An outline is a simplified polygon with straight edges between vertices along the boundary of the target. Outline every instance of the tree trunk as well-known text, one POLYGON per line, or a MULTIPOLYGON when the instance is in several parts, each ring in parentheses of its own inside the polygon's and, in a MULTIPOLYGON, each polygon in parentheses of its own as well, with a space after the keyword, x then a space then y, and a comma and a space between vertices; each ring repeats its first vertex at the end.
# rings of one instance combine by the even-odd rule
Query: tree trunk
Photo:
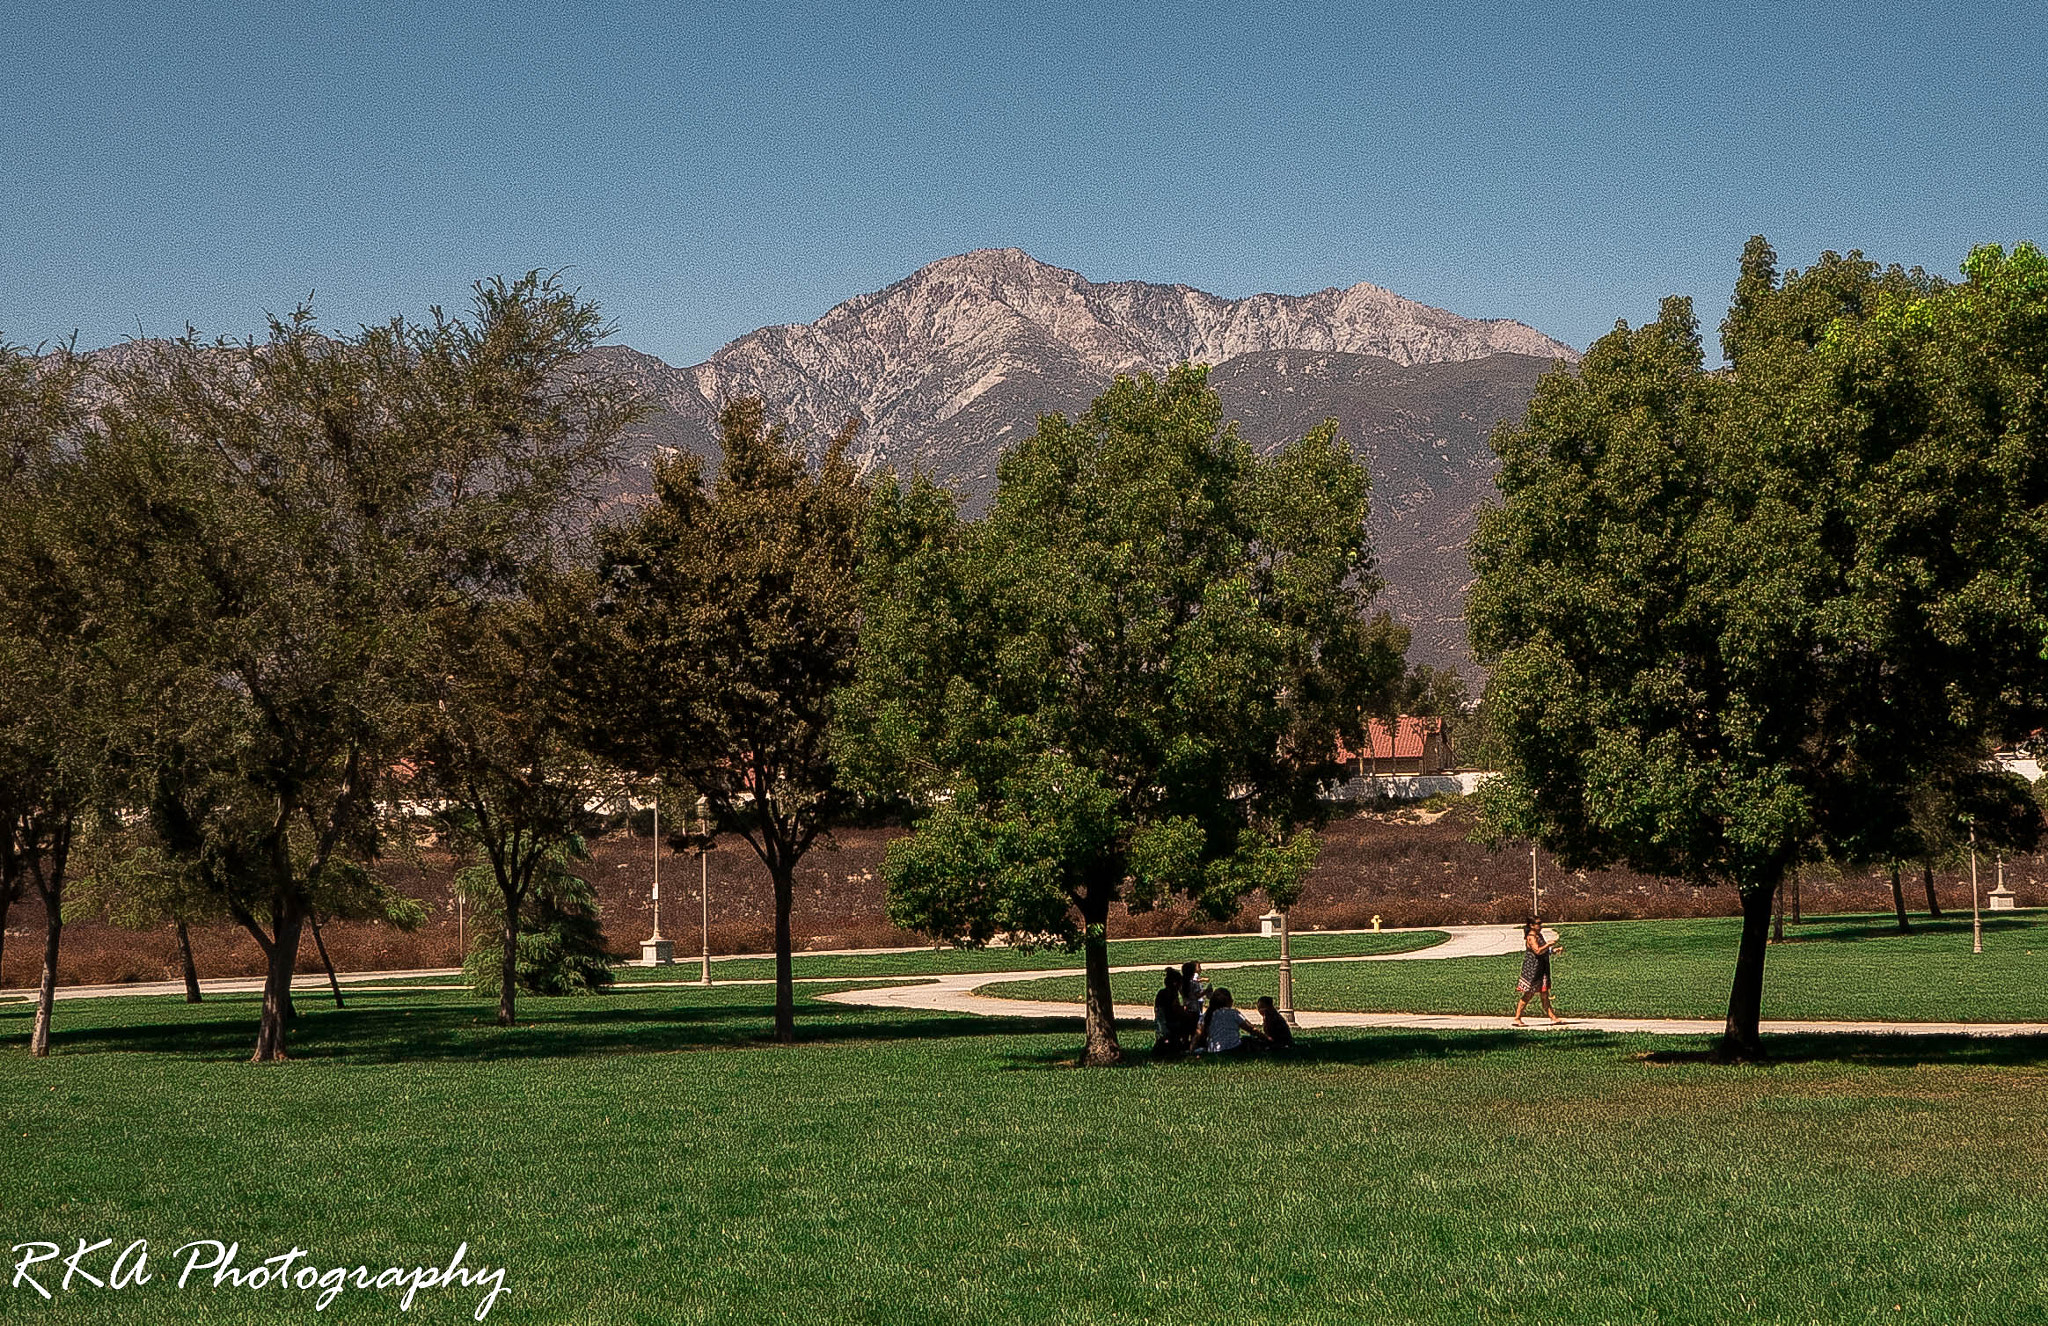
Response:
POLYGON ((788 1044, 795 1040, 793 986, 793 945, 791 929, 793 897, 793 868, 786 866, 771 866, 770 871, 774 890, 776 914, 775 931, 776 964, 775 1007, 775 1038, 779 1043, 788 1044))
POLYGON ((1759 1029, 1763 980, 1774 900, 1778 891, 1776 887, 1746 889, 1742 894, 1743 926, 1721 1051, 1724 1058, 1740 1060, 1759 1058, 1762 1051, 1759 1029))
POLYGON ((337 1008, 345 1007, 336 972, 325 948, 324 942, 317 918, 317 913, 309 909, 308 918, 316 945, 316 949, 329 979, 334 1002, 337 1008))
POLYGON ((1911 929, 1909 921, 1902 887, 1900 863, 1895 860, 1890 863, 1890 879, 1898 929, 1901 934, 1910 933, 1911 929))
POLYGON ((282 1061, 288 1058, 286 1050, 286 1025, 294 1013, 291 991, 305 917, 295 892, 287 891, 277 895, 273 916, 273 933, 269 947, 262 1015, 256 1046, 251 1061, 257 1063, 282 1061))
POLYGON ((186 922, 178 921, 176 929, 182 965, 182 972, 186 990, 186 1002, 195 1004, 203 1001, 186 922))
POLYGON ((61 896, 54 898, 45 891, 44 896, 46 915, 44 955, 37 1006, 33 1027, 30 1051, 33 1057, 48 1057, 62 927, 61 896))
POLYGON ((522 891, 501 889, 504 912, 501 957, 501 989, 497 1019, 498 1026, 509 1027, 515 1025, 518 941, 518 922, 522 891))
POLYGON ((1923 868, 1923 879, 1930 918, 1940 920, 1943 916, 1936 892, 1934 880, 1934 871, 1930 860, 1924 858, 1921 863, 1923 868))
POLYGON ((1083 1061, 1086 1066, 1108 1066, 1120 1062, 1123 1056, 1116 1035, 1105 921, 1092 921, 1087 924, 1084 945, 1086 977, 1086 1040, 1083 1061))

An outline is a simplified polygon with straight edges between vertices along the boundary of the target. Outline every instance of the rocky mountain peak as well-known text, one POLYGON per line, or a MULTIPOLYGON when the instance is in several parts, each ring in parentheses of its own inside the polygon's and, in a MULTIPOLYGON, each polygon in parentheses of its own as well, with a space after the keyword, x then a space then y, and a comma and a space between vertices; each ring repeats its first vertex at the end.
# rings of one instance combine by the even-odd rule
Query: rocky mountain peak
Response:
POLYGON ((1463 663, 1462 589, 1470 574, 1462 551, 1474 511, 1491 486, 1493 459, 1484 439, 1496 420, 1520 415, 1537 376, 1555 362, 1577 360, 1575 350, 1517 321, 1468 319, 1366 282, 1299 295, 1218 296, 1183 284, 1093 280, 1013 248, 976 250, 937 260, 881 290, 849 299, 810 323, 766 327, 733 341, 704 363, 683 370, 618 347, 598 355, 666 408, 647 428, 644 442, 716 454, 716 415, 726 400, 757 394, 793 432, 819 443, 852 416, 864 424, 859 450, 866 462, 928 472, 975 504, 992 490, 999 454, 1029 433, 1040 413, 1082 411, 1116 373, 1158 372, 1187 359, 1211 364, 1227 410, 1256 445, 1272 448, 1333 415, 1374 469, 1376 535, 1391 608, 1417 630, 1417 658, 1463 663))

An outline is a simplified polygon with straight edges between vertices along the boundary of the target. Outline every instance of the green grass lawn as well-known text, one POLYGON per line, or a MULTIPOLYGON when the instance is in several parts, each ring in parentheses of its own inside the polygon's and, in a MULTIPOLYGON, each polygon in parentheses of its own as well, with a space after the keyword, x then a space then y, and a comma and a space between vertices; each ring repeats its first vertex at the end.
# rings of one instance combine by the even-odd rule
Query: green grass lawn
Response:
MULTIPOLYGON (((1788 942, 1772 947, 1766 964, 1764 1017, 1863 1020, 2048 1021, 2048 918, 2025 913, 1985 920, 1985 953, 1971 954, 1969 919, 1914 923, 1914 934, 1899 936, 1888 918, 1830 918, 1787 928, 1788 942)), ((1566 947, 1553 964, 1554 997, 1562 1014, 1723 1018, 1741 922, 1736 918, 1574 923, 1560 927, 1566 947)), ((1496 1013, 1512 1010, 1520 955, 1483 958, 1297 966, 1295 976, 1296 1007, 1313 1010, 1496 1013)), ((1057 978, 984 987, 984 994, 1080 1002, 1081 981, 1057 978)), ((1244 1006, 1277 988, 1276 968, 1211 973, 1244 1006)), ((1148 973, 1115 978, 1119 1003, 1148 1010, 1160 981, 1148 973)))
MULTIPOLYGON (((1532 1041, 1503 1034, 1320 1033, 1289 1060, 1073 1070, 1077 1024, 857 1010, 805 1001, 799 1047, 762 1045, 771 1010, 759 986, 526 1001, 527 1025, 501 1032, 477 1002, 440 993, 360 993, 345 1012, 302 998, 291 1064, 250 1067, 254 999, 81 1001, 59 1005, 55 1058, 27 1059, 25 1009, 0 1007, 0 1210, 8 1240, 148 1237, 160 1257, 190 1237, 240 1240, 247 1260, 305 1246, 320 1265, 438 1262, 467 1240, 471 1262, 510 1268, 492 1322, 1258 1323, 1263 1322, 2038 1322, 2048 1315, 2048 1279, 2035 1256, 2048 1224, 2048 1043, 1829 1037, 1775 1042, 1776 1064, 1728 1069, 1698 1061, 1704 1042, 1569 1033, 1532 1041)), ((0 1289, 6 1320, 93 1323, 391 1321, 395 1293, 348 1292, 318 1317, 297 1293, 174 1292, 160 1283, 116 1296, 81 1290, 53 1305, 0 1289)), ((403 1320, 470 1321, 472 1296, 428 1292, 403 1320)))
MULTIPOLYGON (((1074 969, 1082 964, 1082 954, 1056 949, 1023 950, 1012 948, 963 949, 946 948, 863 955, 793 955, 793 975, 818 978, 940 974, 962 972, 1074 969)), ((1210 936, 1111 941, 1110 955, 1113 965, 1164 965, 1171 962, 1277 958, 1278 940, 1252 936, 1210 936)), ((1350 956, 1410 951, 1442 942, 1444 934, 1432 931, 1297 935, 1289 945, 1294 953, 1317 956, 1350 956)), ((775 968, 772 958, 713 958, 713 980, 773 978, 775 968)), ((697 961, 679 955, 678 969, 619 968, 620 980, 687 980, 695 973, 697 961)))
MULTIPOLYGON (((854 955, 793 955, 793 974, 799 978, 861 978, 989 971, 1035 971, 1079 968, 1083 955, 1058 949, 1025 950, 1012 948, 964 949, 948 948, 854 955)), ((1196 959, 1207 961, 1277 958, 1278 940, 1243 936, 1207 936, 1163 939, 1115 940, 1110 945, 1111 961, 1118 965, 1162 965, 1196 959)), ((1292 951, 1303 956, 1350 956, 1409 951, 1441 943, 1445 936, 1436 930, 1296 935, 1291 942, 1292 951)), ((755 957, 723 958, 713 956, 713 981, 773 979, 774 960, 755 957)), ((617 967, 620 982, 669 982, 693 980, 699 968, 697 958, 680 954, 674 968, 617 967)), ((362 985, 436 983, 430 979, 391 978, 362 985)), ((452 976, 438 983, 459 984, 452 976)))

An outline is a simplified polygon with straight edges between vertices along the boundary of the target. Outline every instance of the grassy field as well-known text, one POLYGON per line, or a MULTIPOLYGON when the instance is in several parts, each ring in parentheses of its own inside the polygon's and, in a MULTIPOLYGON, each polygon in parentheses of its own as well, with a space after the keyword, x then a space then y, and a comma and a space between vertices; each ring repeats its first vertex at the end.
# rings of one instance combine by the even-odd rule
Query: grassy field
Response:
MULTIPOLYGON (((860 955, 793 955, 795 976, 817 978, 944 974, 958 972, 1074 969, 1082 964, 1082 954, 1056 949, 989 948, 985 949, 936 949, 860 955)), ((1252 960, 1277 957, 1278 941, 1249 935, 1111 941, 1109 949, 1113 965, 1162 965, 1189 961, 1252 960)), ((1354 956, 1411 951, 1443 941, 1443 933, 1430 931, 1302 935, 1290 944, 1292 951, 1315 956, 1354 956)), ((758 958, 713 959, 713 980, 774 977, 774 960, 758 958)), ((661 969, 621 968, 622 980, 675 979, 675 974, 661 969)))
MULTIPOLYGON (((1778 1064, 1730 1069, 1699 1062, 1703 1042, 1560 1035, 1318 1034, 1291 1060, 1073 1070, 1076 1024, 864 1011, 805 1001, 799 1047, 763 1046, 770 1010, 759 986, 526 1001, 527 1025, 500 1032, 479 1003, 441 993, 366 992, 342 1013, 304 999, 291 1064, 246 1066, 254 1000, 103 999, 60 1006, 56 1057, 27 1059, 25 1009, 0 1007, 0 1092, 6 1100, 0 1205, 8 1241, 150 1238, 160 1282, 117 1295, 82 1289, 47 1306, 23 1289, 0 1292, 7 1320, 143 1323, 392 1320, 396 1291, 348 1291, 316 1318, 308 1294, 167 1288, 168 1250, 193 1237, 241 1241, 244 1265, 300 1245, 319 1266, 437 1263, 467 1240, 471 1263, 509 1268, 492 1322, 977 1323, 1552 1321, 2039 1322, 2048 1311, 2048 1281, 2030 1252, 2048 1232, 2048 1044, 1825 1038, 1777 1043, 1778 1064)), ((477 1295, 426 1291, 405 1320, 470 1321, 477 1295)))
MULTIPOLYGON (((1023 950, 1014 948, 962 949, 949 948, 846 955, 797 953, 792 960, 796 978, 861 978, 991 971, 1035 971, 1079 968, 1083 955, 1058 949, 1023 950)), ((1207 961, 1276 958, 1278 940, 1240 935, 1157 939, 1114 940, 1109 947, 1112 963, 1119 965, 1162 965, 1196 959, 1207 961)), ((1434 931, 1303 934, 1292 939, 1291 950, 1305 956, 1351 956, 1410 951, 1440 943, 1444 934, 1434 931)), ((724 958, 713 956, 713 981, 773 979, 774 960, 756 957, 724 958)), ((680 954, 675 968, 617 967, 620 982, 669 982, 692 979, 699 968, 696 958, 680 954)), ((422 983, 414 978, 393 978, 386 983, 422 983)))
MULTIPOLYGON (((1899 936, 1888 918, 1831 918, 1787 928, 1787 943, 1771 947, 1765 978, 1764 1017, 1863 1020, 2048 1021, 2048 919, 2028 913, 1985 920, 1985 953, 1972 955, 1969 919, 1915 923, 1914 934, 1899 936)), ((1561 927, 1566 949, 1553 962, 1554 997, 1562 1014, 1724 1017, 1740 923, 1738 918, 1575 923, 1561 927)), ((1297 966, 1295 976, 1296 1007, 1314 1010, 1491 1013, 1511 1011, 1520 957, 1297 966)), ((1081 982, 1073 978, 1015 982, 983 988, 988 995, 1080 1002, 1081 982)), ((1212 973, 1244 1005, 1277 989, 1276 968, 1265 967, 1212 973)), ((1114 985, 1119 1002, 1148 1009, 1160 982, 1148 973, 1119 976, 1114 985)))

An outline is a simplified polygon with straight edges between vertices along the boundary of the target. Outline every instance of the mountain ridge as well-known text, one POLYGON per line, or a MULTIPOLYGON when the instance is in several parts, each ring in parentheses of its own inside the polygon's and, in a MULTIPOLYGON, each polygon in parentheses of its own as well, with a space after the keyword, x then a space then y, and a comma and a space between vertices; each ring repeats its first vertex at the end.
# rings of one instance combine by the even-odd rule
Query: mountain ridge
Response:
POLYGON ((766 326, 730 342, 705 362, 682 369, 623 346, 594 351, 595 362, 635 382, 662 410, 639 429, 639 460, 668 445, 716 458, 718 409, 730 398, 759 394, 774 418, 815 447, 853 416, 863 423, 856 451, 861 463, 929 474, 976 508, 992 493, 1000 452, 1028 434, 1040 414, 1082 412, 1115 374, 1163 370, 1183 360, 1207 362, 1226 411, 1256 448, 1269 452, 1332 416, 1373 472, 1372 531, 1386 589, 1381 603, 1412 628, 1415 660, 1471 670, 1461 608, 1470 573, 1464 550, 1478 507, 1492 491, 1491 427, 1501 419, 1519 417, 1542 371, 1579 357, 1571 347, 1512 319, 1469 320, 1366 282, 1299 295, 1258 294, 1230 300, 1183 284, 1092 280, 1014 249, 984 249, 937 260, 882 289, 845 300, 813 322, 766 326))

